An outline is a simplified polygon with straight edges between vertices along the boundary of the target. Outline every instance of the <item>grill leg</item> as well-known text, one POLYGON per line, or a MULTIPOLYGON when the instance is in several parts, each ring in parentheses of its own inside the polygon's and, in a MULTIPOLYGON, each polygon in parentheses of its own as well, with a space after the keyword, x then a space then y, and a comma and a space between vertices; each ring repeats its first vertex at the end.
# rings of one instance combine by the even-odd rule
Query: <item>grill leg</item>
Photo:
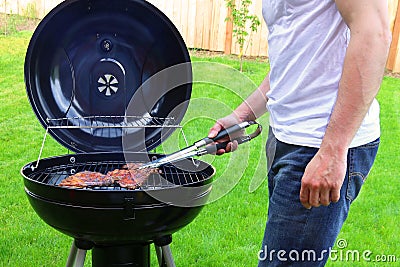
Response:
POLYGON ((160 267, 162 267, 162 260, 163 262, 162 255, 162 251, 161 247, 154 245, 157 257, 158 262, 160 267))
POLYGON ((85 262, 86 254, 87 251, 82 249, 80 249, 76 246, 75 241, 75 239, 71 247, 70 253, 67 260, 66 267, 83 267, 85 262))
POLYGON ((171 250, 169 245, 162 246, 160 247, 156 245, 155 246, 156 252, 158 260, 159 266, 162 267, 176 267, 174 262, 171 250))

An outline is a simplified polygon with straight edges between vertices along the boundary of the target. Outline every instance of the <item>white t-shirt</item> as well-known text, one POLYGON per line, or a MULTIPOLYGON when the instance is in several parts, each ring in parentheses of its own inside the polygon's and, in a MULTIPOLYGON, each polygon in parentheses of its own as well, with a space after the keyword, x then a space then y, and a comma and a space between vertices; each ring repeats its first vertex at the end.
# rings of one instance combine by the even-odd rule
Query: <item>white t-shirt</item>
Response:
MULTIPOLYGON (((338 11, 334 0, 263 0, 263 15, 269 30, 270 83, 271 89, 267 94, 268 100, 267 106, 270 113, 270 124, 277 139, 286 143, 312 147, 319 147, 326 130, 327 125, 335 103, 345 55, 350 36, 349 29, 338 11)), ((377 139, 380 135, 379 120, 379 105, 375 99, 366 117, 352 142, 351 147, 362 145, 377 139)))

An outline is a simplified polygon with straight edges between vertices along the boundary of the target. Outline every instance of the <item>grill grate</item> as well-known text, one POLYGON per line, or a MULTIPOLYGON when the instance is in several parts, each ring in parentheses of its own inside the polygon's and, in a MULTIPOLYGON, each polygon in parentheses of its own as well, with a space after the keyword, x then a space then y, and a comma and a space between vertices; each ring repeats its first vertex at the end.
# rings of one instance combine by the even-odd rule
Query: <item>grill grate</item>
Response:
POLYGON ((48 128, 53 129, 74 129, 91 128, 89 129, 98 128, 142 128, 151 127, 156 128, 160 127, 177 128, 183 128, 179 125, 178 125, 175 119, 171 117, 163 118, 153 117, 127 116, 88 116, 84 117, 73 117, 53 119, 47 119, 48 124, 48 128))
MULTIPOLYGON (((48 185, 57 186, 61 181, 69 176, 79 172, 86 171, 99 172, 105 174, 110 171, 117 169, 122 169, 126 162, 124 161, 103 161, 101 162, 96 162, 76 163, 66 164, 48 167, 40 170, 37 170, 28 175, 28 178, 37 182, 48 185)), ((142 190, 150 189, 169 188, 179 186, 189 185, 204 181, 211 177, 212 175, 209 168, 201 169, 198 171, 191 171, 183 170, 172 165, 166 165, 159 168, 159 174, 151 174, 140 187, 142 190)), ((94 187, 86 188, 83 190, 132 190, 115 185, 116 186, 104 187, 94 187)))

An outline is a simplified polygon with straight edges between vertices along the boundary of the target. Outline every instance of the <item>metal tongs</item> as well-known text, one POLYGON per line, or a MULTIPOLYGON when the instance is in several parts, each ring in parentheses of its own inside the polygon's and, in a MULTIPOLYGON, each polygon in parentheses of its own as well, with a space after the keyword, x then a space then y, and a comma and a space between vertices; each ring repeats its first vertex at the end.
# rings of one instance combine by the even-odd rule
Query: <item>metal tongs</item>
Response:
POLYGON ((188 158, 195 156, 202 156, 208 154, 212 154, 216 153, 220 149, 224 149, 229 142, 237 141, 239 145, 240 144, 247 142, 256 137, 261 133, 262 129, 261 125, 254 121, 247 121, 232 126, 219 132, 218 135, 213 138, 204 138, 196 142, 191 146, 187 147, 176 152, 160 158, 145 164, 137 169, 152 168, 157 168, 163 165, 179 161, 183 159, 188 158), (215 142, 226 137, 231 137, 235 133, 240 131, 252 125, 258 125, 257 129, 251 134, 238 137, 229 140, 221 143, 212 144, 215 142))

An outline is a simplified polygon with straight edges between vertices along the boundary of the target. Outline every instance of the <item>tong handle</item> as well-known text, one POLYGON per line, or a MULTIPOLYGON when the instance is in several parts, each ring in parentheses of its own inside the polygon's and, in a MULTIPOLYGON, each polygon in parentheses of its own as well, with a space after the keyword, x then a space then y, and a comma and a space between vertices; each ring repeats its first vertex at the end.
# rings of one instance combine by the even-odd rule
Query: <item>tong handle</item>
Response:
POLYGON ((172 163, 180 160, 186 158, 194 156, 201 156, 207 154, 213 154, 220 149, 224 149, 229 142, 236 141, 240 144, 247 142, 256 137, 261 133, 262 129, 261 125, 254 121, 248 121, 233 126, 220 132, 216 137, 212 138, 205 138, 198 141, 193 145, 180 150, 176 152, 153 161, 145 164, 138 169, 161 167, 160 166, 168 163, 172 163), (209 145, 220 139, 230 135, 238 131, 248 127, 255 124, 259 126, 257 128, 253 133, 248 135, 242 136, 220 143, 209 145), (200 149, 198 148, 205 146, 205 147, 200 149))
MULTIPOLYGON (((221 142, 223 143, 218 143, 214 145, 209 145, 204 148, 204 154, 213 154, 217 152, 217 151, 221 149, 225 149, 229 142, 232 142, 233 140, 228 140, 230 141, 221 142)), ((247 141, 241 142, 240 143, 238 142, 242 139, 239 138, 239 140, 235 139, 234 140, 237 140, 239 145, 240 144, 245 142, 247 141)))
POLYGON ((232 126, 219 132, 214 138, 209 138, 207 137, 202 139, 195 143, 195 146, 198 148, 215 142, 226 137, 228 137, 235 133, 248 127, 255 124, 256 124, 260 125, 254 121, 246 121, 232 126))
POLYGON ((219 140, 228 136, 228 137, 234 133, 239 131, 249 126, 250 126, 250 124, 240 125, 242 124, 237 124, 221 131, 213 138, 211 138, 214 142, 219 140))
MULTIPOLYGON (((239 145, 249 141, 258 136, 262 131, 262 126, 256 122, 252 121, 252 123, 248 126, 252 125, 257 124, 258 126, 256 130, 252 133, 248 135, 238 137, 224 142, 206 146, 204 149, 204 154, 212 154, 216 152, 220 149, 225 149, 229 142, 237 141, 239 145)), ((239 126, 237 125, 236 125, 232 127, 239 126)), ((231 126, 228 130, 232 128, 231 126)), ((244 128, 239 128, 242 129, 244 128)), ((238 130, 234 131, 235 132, 238 130)))

